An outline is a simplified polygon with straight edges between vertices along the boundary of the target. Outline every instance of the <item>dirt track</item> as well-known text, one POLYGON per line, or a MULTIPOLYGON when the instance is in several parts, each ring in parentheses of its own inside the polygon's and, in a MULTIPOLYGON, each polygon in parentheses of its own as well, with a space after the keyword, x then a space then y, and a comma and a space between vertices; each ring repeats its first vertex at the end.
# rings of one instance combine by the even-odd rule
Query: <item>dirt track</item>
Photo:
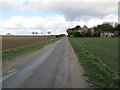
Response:
POLYGON ((69 42, 67 37, 65 37, 55 43, 48 46, 42 49, 35 52, 24 55, 21 58, 21 56, 11 61, 14 61, 14 65, 12 62, 8 62, 3 68, 4 73, 3 78, 3 88, 86 88, 87 86, 87 84, 83 75, 84 72, 77 59, 69 42), (18 63, 23 62, 20 64, 18 63))

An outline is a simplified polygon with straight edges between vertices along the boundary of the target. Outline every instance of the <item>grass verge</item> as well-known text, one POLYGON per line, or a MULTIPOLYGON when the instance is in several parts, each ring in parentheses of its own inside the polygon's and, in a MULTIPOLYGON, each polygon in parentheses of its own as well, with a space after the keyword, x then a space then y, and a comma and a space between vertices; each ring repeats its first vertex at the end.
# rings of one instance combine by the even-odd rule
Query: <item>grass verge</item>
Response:
POLYGON ((39 49, 44 47, 44 46, 54 42, 60 39, 61 38, 53 38, 53 39, 45 41, 38 43, 34 43, 36 44, 29 45, 18 47, 14 49, 13 49, 2 51, 2 61, 5 62, 3 61, 9 60, 19 55, 21 55, 25 53, 39 49))
POLYGON ((76 38, 69 38, 71 44, 73 48, 79 59, 79 60, 85 71, 85 77, 86 75, 89 79, 89 83, 93 84, 92 85, 91 87, 102 88, 117 88, 119 87, 120 79, 120 78, 117 73, 112 70, 101 60, 97 58, 91 53, 84 48, 83 47, 79 42, 78 44, 79 40, 76 38))

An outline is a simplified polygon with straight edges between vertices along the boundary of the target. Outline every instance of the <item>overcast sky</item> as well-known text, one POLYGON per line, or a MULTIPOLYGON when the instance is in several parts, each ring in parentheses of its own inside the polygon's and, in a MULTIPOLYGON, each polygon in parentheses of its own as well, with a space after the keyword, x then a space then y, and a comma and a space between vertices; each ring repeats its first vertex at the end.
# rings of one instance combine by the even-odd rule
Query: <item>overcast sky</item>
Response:
POLYGON ((1 0, 0 3, 0 34, 5 34, 9 32, 13 34, 31 34, 32 31, 38 31, 36 32, 41 33, 43 32, 45 34, 49 31, 53 34, 55 34, 66 33, 66 29, 74 27, 77 25, 84 26, 82 25, 87 25, 88 27, 92 27, 102 23, 105 22, 118 22, 118 0, 1 0))

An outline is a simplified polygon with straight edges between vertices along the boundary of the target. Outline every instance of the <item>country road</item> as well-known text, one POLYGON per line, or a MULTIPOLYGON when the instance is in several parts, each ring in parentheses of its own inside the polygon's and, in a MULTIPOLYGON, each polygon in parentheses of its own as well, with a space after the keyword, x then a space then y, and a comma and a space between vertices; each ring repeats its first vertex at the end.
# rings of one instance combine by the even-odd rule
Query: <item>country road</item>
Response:
MULTIPOLYGON (((86 88, 87 86, 87 84, 83 75, 84 72, 76 57, 67 37, 66 36, 61 39, 43 50, 39 50, 35 55, 31 55, 31 57, 27 56, 19 58, 18 59, 22 61, 24 59, 26 59, 27 62, 17 67, 15 67, 8 71, 4 73, 3 77, 3 81, 2 84, 3 88, 86 88)), ((4 71, 4 68, 3 69, 4 71)))

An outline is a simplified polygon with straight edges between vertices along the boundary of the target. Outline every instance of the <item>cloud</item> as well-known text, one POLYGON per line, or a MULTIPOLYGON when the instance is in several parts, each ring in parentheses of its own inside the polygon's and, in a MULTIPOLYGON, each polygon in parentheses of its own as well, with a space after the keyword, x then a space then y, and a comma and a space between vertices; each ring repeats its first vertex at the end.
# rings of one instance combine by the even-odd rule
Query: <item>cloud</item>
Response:
POLYGON ((26 34, 28 34, 32 32, 33 31, 38 31, 39 33, 41 32, 48 33, 46 32, 50 31, 54 34, 59 33, 64 33, 61 31, 65 30, 64 31, 66 30, 62 28, 66 28, 64 26, 65 23, 67 23, 64 16, 60 15, 57 15, 53 17, 48 16, 43 18, 44 17, 35 16, 31 18, 28 19, 28 18, 20 16, 13 16, 8 20, 1 20, 0 23, 1 24, 0 28, 1 28, 0 32, 4 34, 8 32, 15 33, 13 34, 19 33, 23 33, 25 31, 26 34))
POLYGON ((85 15, 92 16, 102 17, 107 15, 113 13, 117 14, 118 11, 117 10, 118 6, 117 8, 117 3, 111 2, 68 2, 70 3, 66 2, 63 2, 59 3, 52 3, 52 6, 51 6, 53 10, 59 11, 66 16, 67 19, 70 20, 72 19, 73 21, 76 17, 80 17, 81 19, 81 16, 85 15))
POLYGON ((93 0, 86 0, 83 2, 84 1, 79 2, 78 0, 73 1, 75 0, 68 1, 68 0, 63 1, 63 0, 62 1, 54 0, 53 1, 47 0, 43 1, 43 0, 32 1, 34 0, 12 0, 10 3, 10 1, 5 2, 5 1, 0 3, 0 10, 14 10, 29 11, 33 11, 33 13, 36 12, 52 12, 54 11, 59 12, 65 16, 67 20, 75 20, 77 16, 78 17, 82 18, 80 17, 84 15, 93 16, 102 17, 112 13, 117 14, 118 12, 118 3, 116 1, 118 0, 112 0, 104 2, 106 0, 98 1, 100 2, 93 0), (27 6, 26 4, 27 1, 27 6), (111 1, 113 2, 110 2, 111 1))
POLYGON ((81 19, 79 18, 74 21, 68 21, 65 17, 64 15, 60 15, 50 16, 45 17, 35 16, 31 18, 28 18, 20 16, 12 16, 10 19, 6 20, 0 20, 0 26, 1 24, 0 29, 1 29, 0 32, 1 34, 5 34, 9 32, 13 34, 31 34, 32 31, 36 31, 40 33, 43 32, 45 34, 49 31, 51 31, 52 34, 56 34, 65 33, 66 35, 66 30, 69 28, 75 27, 77 25, 82 25, 80 26, 87 25, 89 27, 95 26, 99 24, 101 24, 106 21, 111 22, 116 22, 118 21, 117 16, 118 15, 113 14, 109 14, 111 15, 108 15, 102 18, 87 16, 81 19))

